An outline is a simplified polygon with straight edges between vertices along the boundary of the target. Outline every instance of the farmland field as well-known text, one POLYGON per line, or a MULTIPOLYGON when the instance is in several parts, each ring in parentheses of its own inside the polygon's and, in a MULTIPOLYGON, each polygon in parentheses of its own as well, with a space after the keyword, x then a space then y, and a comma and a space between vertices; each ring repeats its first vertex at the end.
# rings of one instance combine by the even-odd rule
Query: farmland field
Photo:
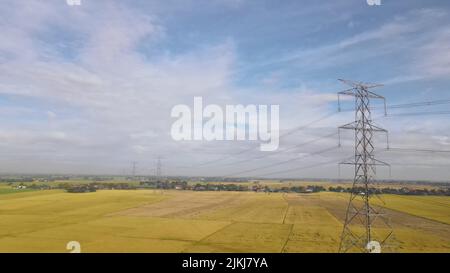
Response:
MULTIPOLYGON (((312 194, 235 192, 212 192, 144 190, 104 190, 91 193, 69 193, 59 190, 0 193, 0 252, 68 252, 65 245, 70 241, 80 241, 82 252, 290 252, 336 252, 346 207, 347 194, 326 192, 312 194)), ((399 252, 450 252, 450 197, 427 197, 385 195, 386 207, 391 215, 399 252)))

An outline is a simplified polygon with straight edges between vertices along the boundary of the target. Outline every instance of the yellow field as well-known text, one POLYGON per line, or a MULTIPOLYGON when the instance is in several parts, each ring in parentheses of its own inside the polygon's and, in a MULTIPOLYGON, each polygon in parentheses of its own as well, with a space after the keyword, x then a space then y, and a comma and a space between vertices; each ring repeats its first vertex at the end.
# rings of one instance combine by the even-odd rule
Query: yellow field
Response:
MULTIPOLYGON (((442 196, 410 196, 390 195, 385 197, 384 196, 385 207, 392 209, 403 211, 416 216, 432 219, 440 222, 445 223, 450 225, 450 198, 442 196)), ((383 202, 380 200, 374 199, 375 203, 381 205, 383 202)))
MULTIPOLYGON (((100 191, 93 193, 68 193, 57 190, 11 193, 0 195, 0 252, 68 252, 65 245, 70 241, 79 241, 83 252, 337 252, 347 200, 347 194, 325 192, 316 194, 271 194, 247 192, 196 192, 188 191, 118 190, 100 191)), ((395 196, 385 196, 398 244, 397 252, 450 252, 450 197, 435 197, 395 196)))

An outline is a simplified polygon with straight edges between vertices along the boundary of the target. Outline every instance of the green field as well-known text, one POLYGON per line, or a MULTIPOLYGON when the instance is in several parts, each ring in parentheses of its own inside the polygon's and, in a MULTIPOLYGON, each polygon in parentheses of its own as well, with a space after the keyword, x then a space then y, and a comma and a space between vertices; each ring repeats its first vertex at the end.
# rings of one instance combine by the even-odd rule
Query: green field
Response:
POLYGON ((22 189, 20 190, 14 189, 10 187, 0 186, 0 195, 7 194, 19 193, 32 191, 33 190, 26 189, 22 189))
MULTIPOLYGON (((141 190, 105 190, 92 193, 68 193, 58 190, 0 193, 0 252, 68 252, 65 245, 70 241, 80 241, 82 252, 337 252, 347 200, 347 194, 325 192, 314 194, 272 194, 248 192, 212 192, 141 190)), ((389 196, 384 197, 392 219, 398 245, 397 252, 450 252, 450 197, 389 196)))

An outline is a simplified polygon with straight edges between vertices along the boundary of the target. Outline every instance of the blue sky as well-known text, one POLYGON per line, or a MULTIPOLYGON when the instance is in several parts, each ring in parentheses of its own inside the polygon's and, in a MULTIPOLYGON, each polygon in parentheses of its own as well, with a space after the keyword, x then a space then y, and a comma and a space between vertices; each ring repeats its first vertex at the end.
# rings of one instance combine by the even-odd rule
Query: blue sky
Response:
MULTIPOLYGON (((81 0, 81 6, 68 6, 65 0, 39 1, 2 1, 0 8, 0 112, 1 172, 129 173, 131 160, 139 161, 139 173, 151 174, 158 155, 165 157, 165 174, 221 175, 233 172, 233 168, 216 164, 206 168, 177 168, 207 161, 248 148, 251 142, 175 143, 168 134, 173 121, 170 117, 170 108, 178 104, 192 104, 193 96, 203 96, 208 104, 280 104, 281 127, 284 131, 309 122, 336 109, 336 91, 346 88, 336 79, 341 78, 386 84, 378 91, 392 104, 448 99, 450 79, 450 5, 449 1, 382 0, 382 6, 368 6, 365 0, 331 1, 253 1, 249 0, 173 1, 106 1, 81 0)), ((450 149, 448 115, 388 118, 381 123, 391 131, 394 144, 398 146, 450 149)), ((285 147, 331 132, 340 124, 351 121, 352 115, 340 114, 300 132, 280 144, 285 147)), ((394 178, 447 180, 450 172, 444 168, 423 169, 400 167, 394 169, 394 178)), ((334 144, 337 140, 329 139, 315 144, 302 151, 271 157, 269 163, 309 153, 334 144)), ((286 175, 303 177, 336 176, 336 167, 330 167, 328 171, 313 169, 286 175)), ((418 155, 389 155, 383 158, 391 162, 414 162, 425 157, 418 155)), ((310 159, 318 162, 351 154, 351 144, 342 150, 310 159)), ((447 110, 448 104, 434 108, 395 110, 399 112, 447 110)), ((426 155, 429 164, 450 162, 448 158, 426 155)), ((249 161, 248 168, 260 166, 261 162, 249 161)), ((247 154, 249 160, 260 152, 256 150, 247 154)), ((231 156, 230 160, 241 160, 246 158, 231 156)), ((306 164, 300 161, 288 167, 306 164)))

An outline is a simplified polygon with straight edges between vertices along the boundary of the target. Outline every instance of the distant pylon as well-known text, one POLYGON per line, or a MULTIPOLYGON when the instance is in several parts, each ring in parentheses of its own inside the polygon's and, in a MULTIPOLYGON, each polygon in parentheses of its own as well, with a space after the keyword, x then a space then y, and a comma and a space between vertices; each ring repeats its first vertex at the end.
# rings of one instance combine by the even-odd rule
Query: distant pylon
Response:
POLYGON ((369 84, 344 80, 339 80, 353 88, 338 93, 339 111, 340 109, 340 95, 349 95, 355 97, 355 121, 340 127, 339 128, 339 138, 341 129, 349 129, 355 131, 355 135, 354 160, 346 161, 339 163, 354 165, 355 169, 353 184, 348 205, 342 234, 340 243, 339 252, 362 252, 371 253, 385 251, 386 241, 394 234, 388 220, 380 207, 371 206, 371 198, 377 195, 371 186, 376 174, 376 165, 389 166, 389 164, 376 159, 374 154, 375 150, 374 141, 373 137, 375 132, 382 132, 388 135, 388 131, 375 125, 372 121, 370 103, 371 99, 382 99, 384 103, 384 110, 387 115, 386 101, 383 97, 368 90, 382 85, 376 84, 369 84), (383 221, 374 221, 380 219, 383 221))
POLYGON ((137 162, 136 161, 132 161, 132 177, 135 178, 136 174, 136 166, 137 162))
POLYGON ((159 156, 157 160, 156 169, 156 176, 158 179, 161 178, 162 172, 162 167, 161 156, 159 156))

